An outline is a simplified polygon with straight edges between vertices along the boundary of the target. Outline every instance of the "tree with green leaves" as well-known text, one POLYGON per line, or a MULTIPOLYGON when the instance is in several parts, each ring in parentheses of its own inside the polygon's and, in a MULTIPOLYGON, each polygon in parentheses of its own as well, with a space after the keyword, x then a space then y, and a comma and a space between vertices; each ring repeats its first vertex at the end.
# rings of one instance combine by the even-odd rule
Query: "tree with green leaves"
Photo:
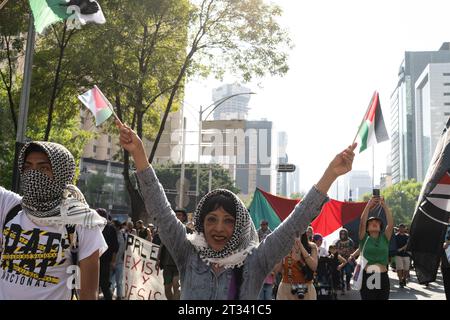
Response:
POLYGON ((153 160, 177 91, 182 87, 184 78, 199 75, 205 77, 213 74, 220 79, 225 73, 237 75, 246 81, 267 75, 283 75, 288 71, 287 60, 287 52, 292 46, 287 32, 281 28, 276 19, 282 14, 281 8, 272 4, 267 4, 262 0, 192 0, 190 8, 189 32, 187 54, 180 68, 166 105, 159 130, 149 157, 149 163, 153 160))
POLYGON ((26 8, 26 2, 22 1, 9 1, 0 11, 0 147, 2 151, 0 154, 0 185, 4 186, 9 189, 11 188, 14 159, 15 143, 17 128, 17 122, 22 78, 18 71, 25 51, 25 44, 26 32, 28 24, 28 16, 26 8))
POLYGON ((292 193, 290 196, 291 199, 300 199, 304 198, 305 194, 304 192, 298 192, 296 193, 292 193))
MULTIPOLYGON (((205 77, 211 74, 221 77, 225 72, 236 74, 247 80, 268 74, 275 75, 282 75, 287 72, 287 51, 290 47, 290 41, 285 31, 280 27, 275 19, 282 14, 278 6, 264 4, 263 0, 204 0, 200 1, 160 0, 151 2, 135 0, 136 1, 109 1, 104 7, 105 15, 110 19, 103 29, 87 42, 101 54, 91 56, 92 65, 99 66, 92 73, 92 79, 104 89, 108 96, 114 97, 114 103, 118 116, 132 127, 140 137, 150 138, 154 143, 148 160, 152 163, 169 114, 177 110, 183 95, 184 85, 187 78, 199 75, 205 77)), ((131 197, 133 219, 141 219, 146 212, 139 194, 131 183, 129 171, 130 162, 128 153, 124 152, 124 179, 131 197)))
MULTIPOLYGON (((234 186, 234 182, 226 169, 217 164, 209 165, 203 164, 205 165, 201 165, 202 169, 200 176, 200 193, 205 195, 208 191, 209 183, 209 170, 211 167, 212 175, 211 185, 212 189, 227 189, 235 193, 239 193, 239 189, 234 186)), ((168 162, 167 164, 156 164, 154 168, 160 182, 163 186, 170 202, 174 208, 178 206, 177 198, 180 192, 179 185, 181 169, 181 165, 168 162)), ((196 177, 196 165, 191 163, 185 165, 185 193, 184 198, 187 203, 186 210, 190 212, 195 211, 195 196, 190 196, 187 192, 189 191, 194 192, 196 177)))
MULTIPOLYGON (((395 224, 406 223, 404 224, 410 225, 421 190, 422 184, 413 179, 403 181, 381 190, 381 196, 385 198, 386 203, 392 211, 395 224)), ((366 194, 362 197, 364 201, 368 201, 373 196, 370 194, 366 194)))

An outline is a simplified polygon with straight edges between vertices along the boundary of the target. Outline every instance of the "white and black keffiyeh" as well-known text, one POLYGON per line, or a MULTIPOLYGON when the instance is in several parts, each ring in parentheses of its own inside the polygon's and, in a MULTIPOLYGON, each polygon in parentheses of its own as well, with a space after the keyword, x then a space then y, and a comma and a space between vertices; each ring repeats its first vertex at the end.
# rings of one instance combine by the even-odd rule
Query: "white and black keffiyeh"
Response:
POLYGON ((90 228, 97 226, 103 227, 107 220, 98 215, 96 211, 90 209, 84 197, 78 188, 72 184, 75 173, 75 161, 71 153, 62 145, 55 143, 34 141, 28 143, 23 147, 19 156, 19 168, 21 175, 21 189, 23 193, 22 206, 25 213, 34 221, 46 224, 51 224, 63 226, 70 225, 79 225, 90 228), (53 176, 53 178, 48 177, 46 174, 37 170, 23 170, 27 149, 33 145, 38 147, 44 151, 50 160, 53 176))
POLYGON ((194 234, 188 235, 188 239, 194 246, 198 252, 202 260, 209 264, 216 264, 225 268, 232 268, 242 266, 247 256, 259 244, 257 232, 249 213, 245 206, 242 202, 235 194, 228 190, 224 189, 217 189, 209 193, 202 198, 198 205, 194 215, 194 222, 195 230, 194 234), (233 200, 236 208, 235 226, 233 234, 231 238, 222 250, 218 252, 210 248, 206 242, 204 234, 203 222, 201 217, 202 209, 208 199, 217 195, 223 195, 233 200))

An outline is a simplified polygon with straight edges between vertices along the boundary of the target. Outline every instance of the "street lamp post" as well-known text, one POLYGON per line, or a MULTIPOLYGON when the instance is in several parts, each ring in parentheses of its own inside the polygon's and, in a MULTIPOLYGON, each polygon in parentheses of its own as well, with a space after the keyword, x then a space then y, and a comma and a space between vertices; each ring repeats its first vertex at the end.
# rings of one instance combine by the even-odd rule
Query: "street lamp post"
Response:
POLYGON ((249 95, 256 94, 253 92, 242 92, 244 93, 239 93, 228 96, 220 99, 214 102, 210 105, 204 109, 200 105, 199 116, 199 124, 198 147, 198 155, 196 169, 197 169, 196 176, 196 206, 198 205, 199 195, 199 185, 200 173, 199 169, 200 165, 200 160, 202 149, 201 150, 202 134, 202 129, 203 113, 211 109, 210 113, 205 117, 205 121, 212 112, 225 102, 237 96, 244 95, 249 95))

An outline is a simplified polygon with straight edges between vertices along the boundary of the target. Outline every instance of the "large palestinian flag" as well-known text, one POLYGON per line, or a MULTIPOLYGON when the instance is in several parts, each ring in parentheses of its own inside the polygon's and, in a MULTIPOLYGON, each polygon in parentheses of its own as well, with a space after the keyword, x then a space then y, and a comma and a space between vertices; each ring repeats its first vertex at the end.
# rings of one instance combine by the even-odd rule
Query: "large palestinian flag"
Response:
POLYGON ((442 247, 450 216, 450 138, 449 122, 437 146, 423 185, 411 227, 409 245, 408 250, 412 252, 419 283, 424 284, 435 281, 438 268, 443 251, 442 247))
POLYGON ((360 152, 362 152, 371 146, 389 139, 389 137, 385 126, 380 103, 379 94, 378 92, 375 92, 372 98, 365 116, 358 133, 361 141, 360 144, 360 152))
MULTIPOLYGON (((353 239, 356 245, 358 242, 358 233, 360 217, 367 203, 365 202, 343 202, 331 199, 323 207, 321 212, 317 218, 311 224, 315 233, 320 233, 324 238, 324 246, 327 250, 327 245, 334 243, 339 237, 339 232, 342 228, 346 228, 349 232, 349 237, 353 239)), ((276 196, 266 192, 260 189, 256 189, 252 202, 249 208, 250 214, 254 223, 258 227, 262 219, 269 221, 269 227, 273 230, 290 214, 300 200, 294 200, 276 196)), ((385 221, 384 213, 380 216, 385 221)))

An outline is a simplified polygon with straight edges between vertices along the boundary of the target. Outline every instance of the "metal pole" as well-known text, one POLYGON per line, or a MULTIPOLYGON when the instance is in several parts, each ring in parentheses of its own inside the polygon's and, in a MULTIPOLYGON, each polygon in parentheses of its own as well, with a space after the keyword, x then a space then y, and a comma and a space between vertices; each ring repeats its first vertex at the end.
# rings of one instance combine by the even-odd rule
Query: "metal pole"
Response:
POLYGON ((212 189, 212 168, 210 163, 209 168, 209 176, 208 191, 210 192, 212 189))
POLYGON ((203 114, 202 106, 200 106, 199 115, 199 127, 198 146, 198 156, 197 161, 196 186, 196 206, 198 205, 199 195, 199 183, 200 173, 199 175, 200 158, 202 150, 201 150, 202 130, 202 112, 203 114))
POLYGON ((374 181, 375 179, 375 145, 373 145, 372 148, 372 189, 376 188, 375 187, 374 181))
POLYGON ((8 0, 4 0, 4 1, 0 3, 0 10, 7 4, 8 0))
POLYGON ((184 116, 183 120, 183 124, 182 131, 183 129, 182 140, 182 150, 181 169, 180 186, 180 190, 178 208, 182 208, 184 207, 183 202, 184 204, 184 189, 185 169, 185 152, 186 144, 185 146, 186 140, 186 119, 184 116))
POLYGON ((25 141, 25 135, 27 126, 27 122, 31 81, 32 73, 33 57, 35 42, 35 33, 33 15, 30 13, 28 34, 27 35, 27 39, 25 59, 23 81, 19 109, 18 127, 17 131, 15 147, 15 154, 13 174, 12 189, 15 192, 19 193, 20 181, 20 174, 18 171, 18 155, 25 141))

